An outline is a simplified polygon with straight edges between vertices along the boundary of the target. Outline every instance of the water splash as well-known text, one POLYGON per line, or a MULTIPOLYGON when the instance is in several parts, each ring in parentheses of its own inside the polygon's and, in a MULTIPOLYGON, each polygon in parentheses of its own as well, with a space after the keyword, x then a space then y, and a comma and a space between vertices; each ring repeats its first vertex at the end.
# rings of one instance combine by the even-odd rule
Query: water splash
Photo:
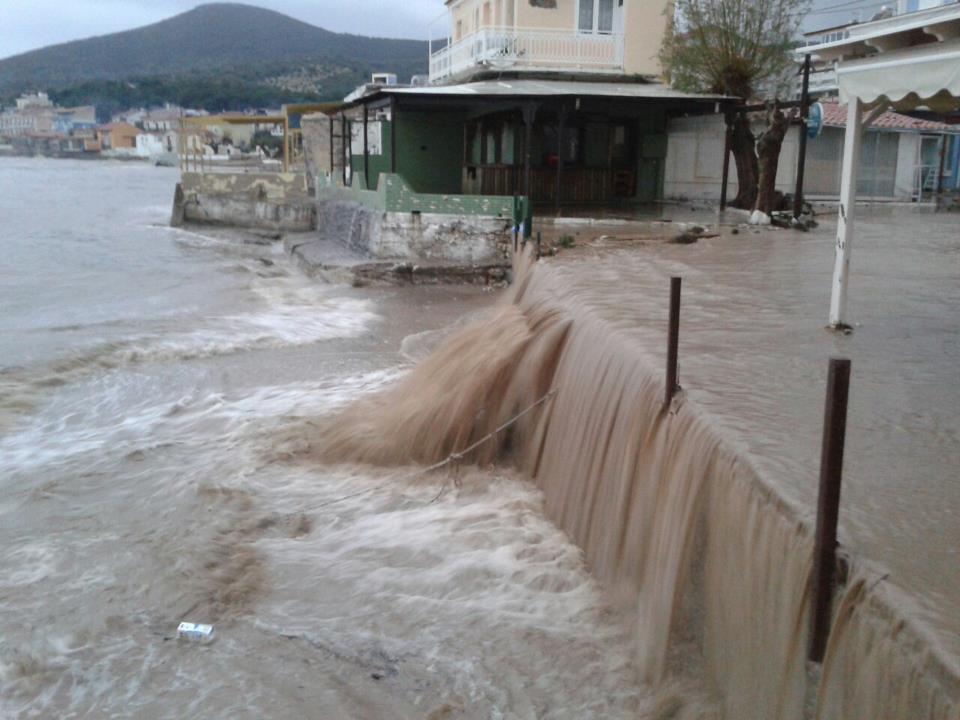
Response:
MULTIPOLYGON (((669 408, 662 407, 663 387, 636 342, 580 304, 550 267, 523 258, 516 269, 518 281, 510 298, 488 318, 451 337, 398 384, 343 411, 322 429, 322 458, 387 465, 410 462, 431 463, 463 448, 552 389, 560 390, 555 401, 474 453, 476 463, 512 461, 536 480, 544 492, 546 513, 582 547, 589 567, 615 597, 626 600, 636 612, 637 658, 643 679, 672 698, 694 668, 706 695, 715 697, 724 718, 767 720, 810 717, 838 720, 907 717, 948 720, 960 709, 960 674, 923 642, 922 633, 882 586, 857 592, 853 581, 839 613, 822 677, 805 665, 811 534, 802 514, 769 485, 699 409, 681 397, 669 408), (906 714, 885 708, 911 708, 906 714)), ((691 704, 682 712, 703 713, 691 704)), ((860 562, 854 572, 868 572, 860 562)))

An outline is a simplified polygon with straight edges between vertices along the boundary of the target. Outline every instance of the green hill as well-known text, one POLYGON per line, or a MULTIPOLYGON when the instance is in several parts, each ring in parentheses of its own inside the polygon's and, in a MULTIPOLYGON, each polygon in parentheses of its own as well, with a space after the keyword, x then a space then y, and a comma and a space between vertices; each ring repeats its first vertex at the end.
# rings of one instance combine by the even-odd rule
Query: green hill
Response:
POLYGON ((0 60, 0 98, 9 99, 25 91, 39 89, 75 101, 93 101, 99 96, 115 96, 124 88, 135 90, 147 83, 162 94, 176 93, 188 87, 190 96, 202 95, 206 86, 216 90, 219 98, 244 103, 237 93, 263 98, 274 95, 289 101, 309 99, 335 99, 367 77, 371 71, 395 72, 404 80, 427 69, 427 43, 420 41, 373 38, 331 32, 269 10, 236 3, 211 3, 146 27, 52 46, 0 60))

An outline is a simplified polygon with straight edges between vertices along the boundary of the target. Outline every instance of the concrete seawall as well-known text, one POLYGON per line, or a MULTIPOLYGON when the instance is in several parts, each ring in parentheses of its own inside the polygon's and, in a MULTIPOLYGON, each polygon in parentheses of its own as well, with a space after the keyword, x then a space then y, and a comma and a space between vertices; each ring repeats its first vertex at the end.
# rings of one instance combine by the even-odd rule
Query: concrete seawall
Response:
POLYGON ((331 188, 312 194, 306 173, 205 173, 184 173, 176 189, 171 217, 171 226, 193 223, 286 234, 285 249, 308 275, 336 282, 439 283, 460 282, 500 283, 506 278, 510 263, 513 221, 508 207, 513 199, 446 197, 414 194, 399 178, 386 183, 377 191, 331 188))
POLYGON ((511 222, 505 218, 389 211, 346 200, 325 200, 317 202, 317 232, 288 236, 285 240, 285 249, 308 275, 335 282, 370 283, 501 283, 507 276, 512 239, 511 222))
POLYGON ((176 193, 171 224, 187 222, 287 232, 305 232, 316 228, 316 213, 305 175, 301 173, 192 173, 184 172, 176 193))
POLYGON ((503 218, 411 212, 384 212, 355 203, 339 201, 321 201, 317 207, 318 236, 321 241, 345 243, 351 250, 377 259, 425 262, 448 262, 479 265, 505 263, 511 237, 511 223, 503 218))

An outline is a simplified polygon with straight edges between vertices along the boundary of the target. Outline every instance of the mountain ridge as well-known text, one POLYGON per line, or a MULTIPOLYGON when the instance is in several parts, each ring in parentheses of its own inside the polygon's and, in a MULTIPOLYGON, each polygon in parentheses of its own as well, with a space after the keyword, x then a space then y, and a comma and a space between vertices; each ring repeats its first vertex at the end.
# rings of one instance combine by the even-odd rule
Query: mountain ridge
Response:
POLYGON ((240 3, 215 2, 201 5, 156 23, 129 30, 61 43, 33 50, 0 60, 0 96, 10 97, 31 90, 60 90, 85 83, 100 81, 120 81, 136 77, 170 77, 241 70, 248 74, 259 66, 323 65, 335 70, 346 71, 359 83, 372 69, 395 72, 403 78, 427 70, 427 42, 415 40, 379 38, 333 32, 267 9, 240 3))

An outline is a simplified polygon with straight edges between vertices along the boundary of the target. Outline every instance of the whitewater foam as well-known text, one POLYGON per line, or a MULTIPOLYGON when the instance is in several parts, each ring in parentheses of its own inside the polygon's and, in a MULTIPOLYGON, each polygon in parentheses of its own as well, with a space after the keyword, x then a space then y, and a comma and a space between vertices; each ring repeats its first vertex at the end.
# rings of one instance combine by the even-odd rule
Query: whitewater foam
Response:
MULTIPOLYGON (((470 459, 479 463, 513 461, 544 490, 546 513, 584 549, 587 565, 615 597, 626 598, 636 613, 637 660, 642 678, 663 693, 687 682, 689 668, 696 667, 708 695, 715 696, 723 717, 742 719, 803 718, 813 706, 819 719, 848 720, 903 717, 900 709, 909 707, 913 718, 948 720, 960 706, 960 683, 949 664, 881 584, 863 592, 846 591, 819 682, 806 666, 811 535, 806 516, 770 485, 702 412, 681 395, 669 410, 662 408, 663 386, 632 337, 600 318, 573 295, 561 274, 540 263, 532 272, 528 260, 521 260, 512 299, 485 320, 450 338, 397 385, 347 408, 321 428, 319 456, 329 460, 370 462, 382 465, 435 462, 473 443, 551 389, 559 391, 554 401, 477 450, 470 459)), ((868 564, 854 560, 853 574, 872 572, 868 564)), ((711 712, 691 706, 683 712, 711 712)))

